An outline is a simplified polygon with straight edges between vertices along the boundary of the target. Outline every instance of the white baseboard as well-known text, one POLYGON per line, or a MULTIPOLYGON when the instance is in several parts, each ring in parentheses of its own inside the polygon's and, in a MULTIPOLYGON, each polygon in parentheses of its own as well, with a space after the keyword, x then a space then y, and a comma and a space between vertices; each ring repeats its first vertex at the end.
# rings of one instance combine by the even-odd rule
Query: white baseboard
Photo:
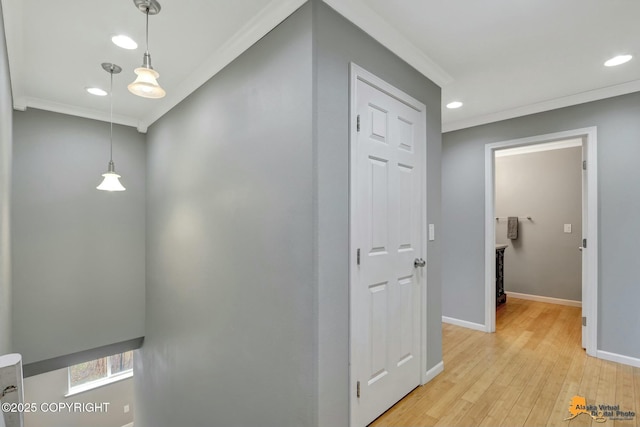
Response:
POLYGON ((134 423, 129 423, 123 426, 121 427, 134 427, 134 423))
POLYGON ((427 371, 425 374, 423 385, 429 382, 433 379, 438 375, 444 371, 444 365, 443 361, 441 361, 435 366, 427 371))
POLYGON ((485 325, 480 324, 467 321, 448 317, 442 315, 442 322, 471 329, 480 331, 485 332, 487 331, 485 325))
POLYGON ((582 307, 582 302, 580 301, 561 299, 549 297, 519 293, 506 291, 507 299, 510 297, 521 299, 554 304, 561 305, 576 307, 582 307))
POLYGON ((615 362, 640 368, 640 358, 636 358, 622 355, 601 350, 597 350, 596 357, 606 360, 615 362))

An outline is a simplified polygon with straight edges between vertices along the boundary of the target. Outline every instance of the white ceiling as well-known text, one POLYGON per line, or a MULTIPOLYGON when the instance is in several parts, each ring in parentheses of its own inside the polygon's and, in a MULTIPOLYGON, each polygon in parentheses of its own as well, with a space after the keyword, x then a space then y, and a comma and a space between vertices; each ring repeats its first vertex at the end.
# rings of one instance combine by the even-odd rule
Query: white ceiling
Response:
MULTIPOLYGON (((330 5, 443 88, 443 105, 453 100, 463 101, 465 106, 456 110, 443 109, 443 130, 452 130, 640 90, 640 0, 324 0, 330 5), (608 69, 602 65, 605 60, 620 53, 632 53, 636 58, 624 65, 608 69)), ((86 94, 85 87, 96 86, 108 89, 109 75, 99 66, 103 62, 113 62, 123 67, 123 72, 114 77, 114 113, 116 122, 137 127, 142 131, 258 40, 301 5, 306 0, 160 0, 163 12, 150 18, 150 52, 161 83, 169 95, 161 100, 143 99, 130 94, 125 87, 134 79, 133 69, 141 64, 144 50, 144 16, 130 0, 87 1, 83 0, 2 0, 15 105, 16 109, 39 108, 108 121, 109 99, 86 94), (131 36, 140 44, 136 51, 126 51, 111 44, 110 37, 122 33, 131 36)))

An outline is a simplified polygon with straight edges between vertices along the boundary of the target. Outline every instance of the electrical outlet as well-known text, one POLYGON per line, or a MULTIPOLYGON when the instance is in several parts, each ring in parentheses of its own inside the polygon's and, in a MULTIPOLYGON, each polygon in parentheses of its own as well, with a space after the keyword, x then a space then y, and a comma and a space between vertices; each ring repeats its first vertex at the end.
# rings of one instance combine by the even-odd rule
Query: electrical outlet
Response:
POLYGON ((129 413, 130 411, 130 407, 127 403, 127 405, 124 405, 124 413, 129 413))
POLYGON ((428 227, 428 240, 430 241, 434 241, 435 239, 435 225, 433 224, 429 224, 428 227))
POLYGON ((564 233, 572 233, 572 225, 570 224, 564 224, 564 233))

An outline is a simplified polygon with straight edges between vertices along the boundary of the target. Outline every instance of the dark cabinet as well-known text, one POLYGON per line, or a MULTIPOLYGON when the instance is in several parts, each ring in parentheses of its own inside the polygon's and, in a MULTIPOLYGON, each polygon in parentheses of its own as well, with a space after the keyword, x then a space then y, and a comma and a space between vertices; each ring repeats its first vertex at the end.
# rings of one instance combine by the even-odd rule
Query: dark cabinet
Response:
POLYGON ((502 247, 498 246, 500 247, 496 247, 496 266, 495 270, 496 274, 496 307, 506 302, 507 297, 504 291, 504 255, 506 247, 502 247))

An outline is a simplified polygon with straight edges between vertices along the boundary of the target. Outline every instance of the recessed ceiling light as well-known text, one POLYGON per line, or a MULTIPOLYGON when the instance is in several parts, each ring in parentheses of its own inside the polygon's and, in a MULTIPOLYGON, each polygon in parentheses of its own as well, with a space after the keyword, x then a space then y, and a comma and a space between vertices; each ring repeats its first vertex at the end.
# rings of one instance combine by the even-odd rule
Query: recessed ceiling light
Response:
POLYGON ((136 42, 132 39, 129 37, 125 35, 117 35, 112 37, 112 42, 119 47, 130 50, 136 49, 138 46, 136 42))
POLYGON ((611 67, 623 64, 631 60, 632 59, 632 55, 620 55, 607 60, 604 64, 605 66, 610 67, 611 67))
POLYGON ((91 94, 93 95, 100 96, 106 96, 108 93, 102 89, 94 87, 88 87, 90 88, 86 88, 86 91, 91 94))
POLYGON ((446 107, 450 109, 455 109, 459 108, 463 106, 463 103, 458 101, 454 101, 447 104, 446 107))

